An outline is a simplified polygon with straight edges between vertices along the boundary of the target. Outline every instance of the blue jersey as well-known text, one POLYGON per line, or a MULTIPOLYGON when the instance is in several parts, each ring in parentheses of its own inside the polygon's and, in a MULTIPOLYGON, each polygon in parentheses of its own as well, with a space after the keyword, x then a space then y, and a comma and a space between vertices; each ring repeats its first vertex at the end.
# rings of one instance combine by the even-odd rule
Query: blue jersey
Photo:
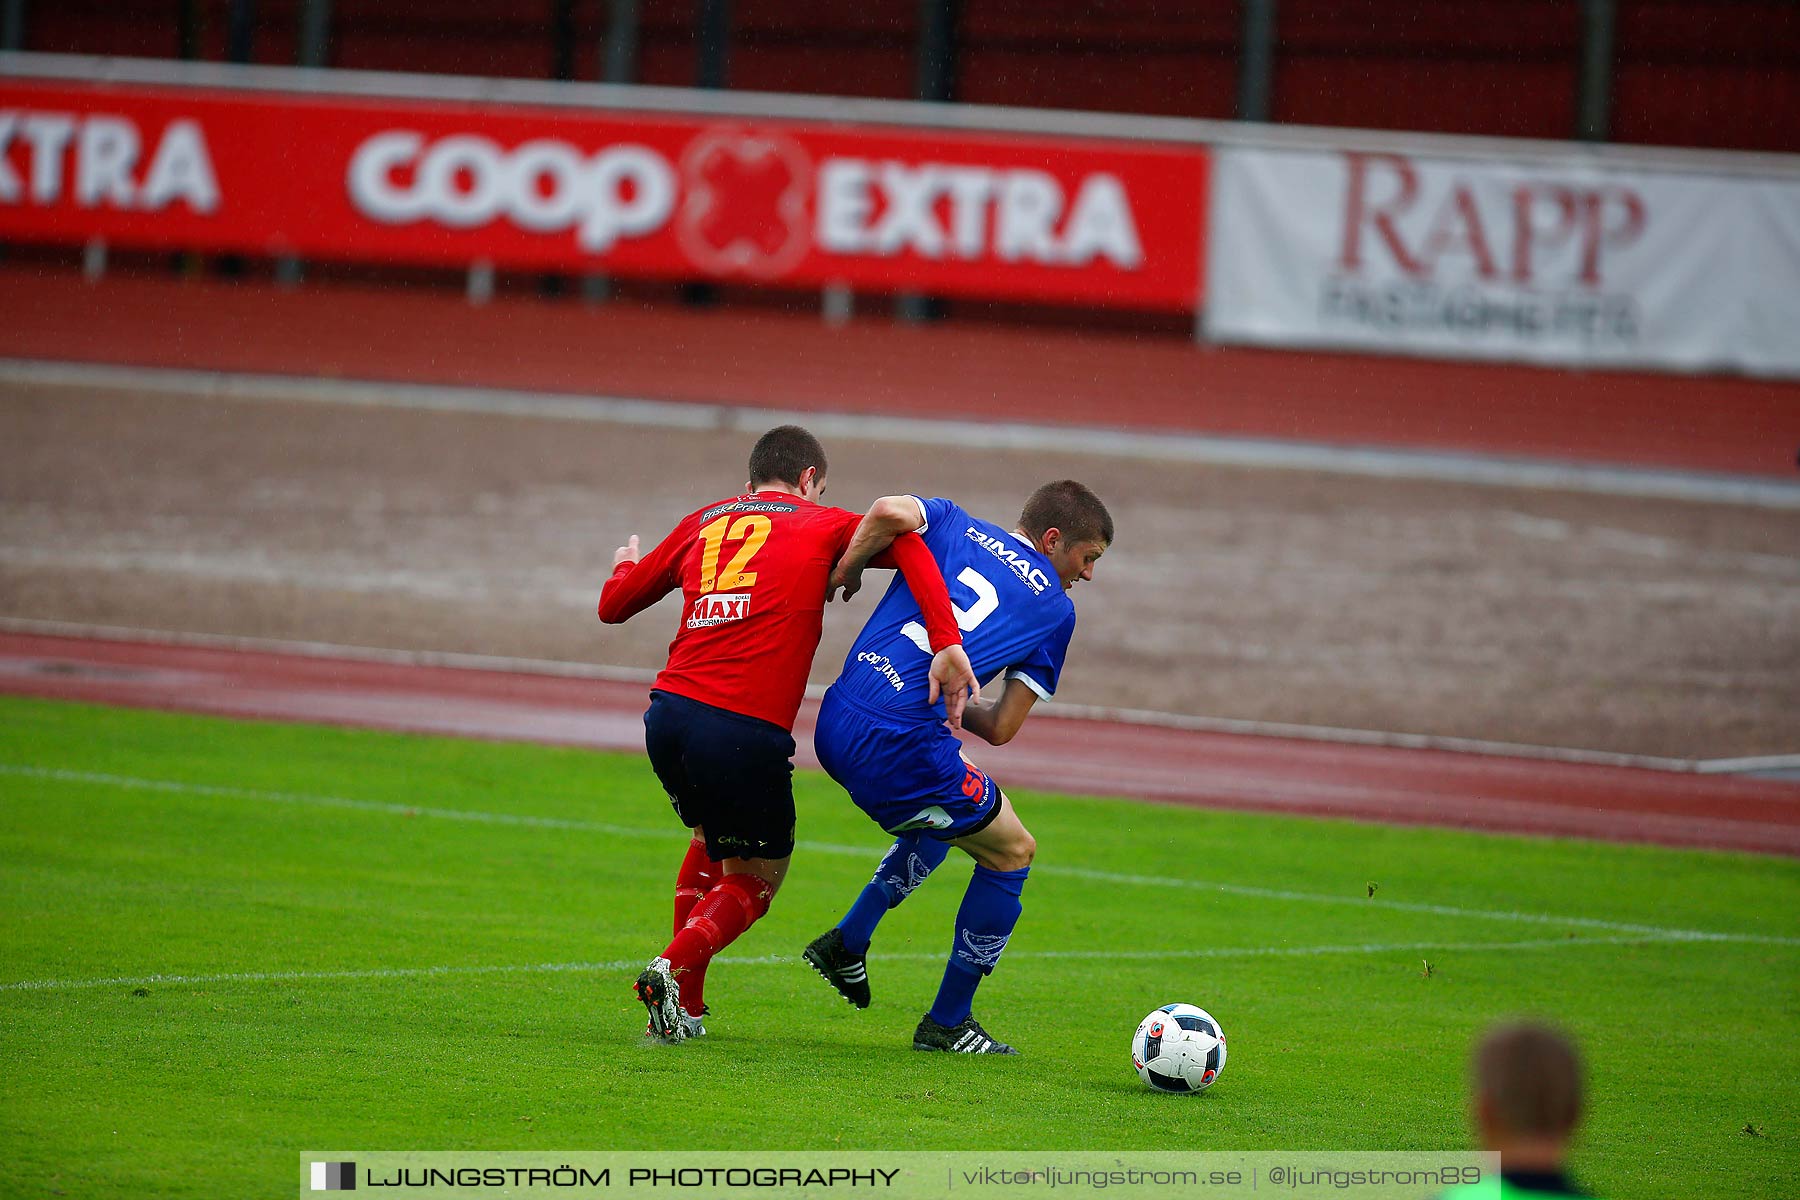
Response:
MULTIPOLYGON (((918 531, 942 570, 971 665, 984 686, 1001 673, 1021 680, 1045 700, 1055 692, 1075 623, 1075 608, 1049 560, 1020 535, 970 515, 953 501, 939 498, 921 501, 927 524, 918 531)), ((862 630, 833 689, 901 724, 943 720, 943 703, 928 704, 930 651, 919 608, 908 589, 896 578, 862 630)))

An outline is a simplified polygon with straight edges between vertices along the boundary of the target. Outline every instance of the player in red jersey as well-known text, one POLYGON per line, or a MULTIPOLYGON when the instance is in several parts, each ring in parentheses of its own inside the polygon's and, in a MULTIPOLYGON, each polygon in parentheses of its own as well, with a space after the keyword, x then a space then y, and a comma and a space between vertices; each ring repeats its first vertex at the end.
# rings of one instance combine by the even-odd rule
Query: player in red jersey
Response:
POLYGON ((850 575, 861 564, 898 567, 920 605, 933 653, 930 680, 933 701, 942 690, 953 725, 976 686, 939 568, 916 533, 916 503, 902 497, 883 497, 864 515, 817 504, 826 486, 826 459, 815 437, 795 425, 765 433, 751 453, 747 491, 694 511, 640 561, 637 536, 616 552, 614 574, 601 590, 600 620, 619 624, 679 587, 684 603, 667 664, 654 683, 645 723, 650 762, 681 820, 694 834, 677 875, 673 939, 636 980, 635 991, 650 1013, 649 1033, 671 1043, 704 1033, 704 981, 709 962, 766 912, 785 874, 794 846, 795 814, 791 786, 794 724, 817 643, 834 567, 850 575))

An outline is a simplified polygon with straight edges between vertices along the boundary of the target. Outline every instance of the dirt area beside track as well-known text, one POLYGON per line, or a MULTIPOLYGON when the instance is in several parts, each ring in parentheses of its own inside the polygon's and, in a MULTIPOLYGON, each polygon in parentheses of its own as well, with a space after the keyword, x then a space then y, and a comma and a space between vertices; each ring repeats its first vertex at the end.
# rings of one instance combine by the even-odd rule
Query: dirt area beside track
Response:
MULTIPOLYGON (((1081 620, 1060 699, 1068 702, 1700 758, 1797 752, 1800 737, 1800 514, 1733 506, 1088 457, 1072 434, 1067 455, 1020 454, 833 439, 829 501, 856 508, 885 491, 945 494, 1004 524, 1038 481, 1082 477, 1112 505, 1119 541, 1076 597, 1081 620)), ((675 621, 672 603, 617 629, 599 625, 592 608, 615 546, 631 531, 658 538, 688 509, 740 486, 748 443, 740 434, 679 432, 570 421, 0 385, 0 616, 655 667, 675 621)), ((831 679, 873 595, 830 610, 813 679, 831 679)))

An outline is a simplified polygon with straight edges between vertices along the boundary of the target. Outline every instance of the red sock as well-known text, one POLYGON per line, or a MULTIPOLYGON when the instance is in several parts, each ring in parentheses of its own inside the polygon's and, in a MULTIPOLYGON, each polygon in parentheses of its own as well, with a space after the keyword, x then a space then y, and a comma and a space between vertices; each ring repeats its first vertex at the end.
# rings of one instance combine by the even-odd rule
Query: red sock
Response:
POLYGON ((677 875, 674 900, 672 933, 678 932, 683 928, 692 909, 722 877, 722 867, 707 856, 703 839, 695 838, 690 843, 677 875))
MULTIPOLYGON (((722 878, 722 867, 707 856, 703 839, 696 838, 691 841, 678 873, 674 895, 672 933, 679 933, 685 925, 692 910, 722 878)), ((680 987, 683 1008, 697 1017, 704 1006, 704 993, 706 962, 702 961, 681 978, 680 987)))
POLYGON ((698 970, 702 981, 705 967, 713 957, 738 938, 747 928, 768 911, 772 890, 767 882, 748 874, 727 874, 694 906, 684 927, 676 933, 663 954, 676 974, 683 1009, 691 1015, 698 1015, 702 992, 690 997, 689 981, 698 970))

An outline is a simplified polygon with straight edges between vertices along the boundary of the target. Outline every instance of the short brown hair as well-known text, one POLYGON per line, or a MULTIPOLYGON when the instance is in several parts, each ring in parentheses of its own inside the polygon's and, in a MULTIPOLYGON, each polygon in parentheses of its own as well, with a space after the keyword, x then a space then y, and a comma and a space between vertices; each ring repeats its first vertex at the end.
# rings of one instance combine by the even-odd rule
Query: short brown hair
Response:
POLYGON ((1582 1066, 1572 1040, 1557 1030, 1538 1023, 1516 1022, 1497 1026, 1484 1037, 1476 1050, 1473 1066, 1475 1091, 1489 1104, 1494 1120, 1515 1135, 1567 1139, 1580 1119, 1582 1103, 1582 1066))
POLYGON ((821 444, 808 430, 796 425, 784 425, 770 430, 759 439, 748 458, 749 480, 752 485, 778 481, 797 488, 805 468, 814 467, 822 478, 827 472, 826 458, 821 444))
POLYGON ((1026 503, 1020 517, 1020 529, 1035 539, 1040 538, 1049 528, 1056 528, 1073 541, 1097 541, 1111 545, 1114 533, 1113 521, 1106 507, 1090 489, 1075 480, 1060 480, 1043 485, 1035 491, 1026 503))

